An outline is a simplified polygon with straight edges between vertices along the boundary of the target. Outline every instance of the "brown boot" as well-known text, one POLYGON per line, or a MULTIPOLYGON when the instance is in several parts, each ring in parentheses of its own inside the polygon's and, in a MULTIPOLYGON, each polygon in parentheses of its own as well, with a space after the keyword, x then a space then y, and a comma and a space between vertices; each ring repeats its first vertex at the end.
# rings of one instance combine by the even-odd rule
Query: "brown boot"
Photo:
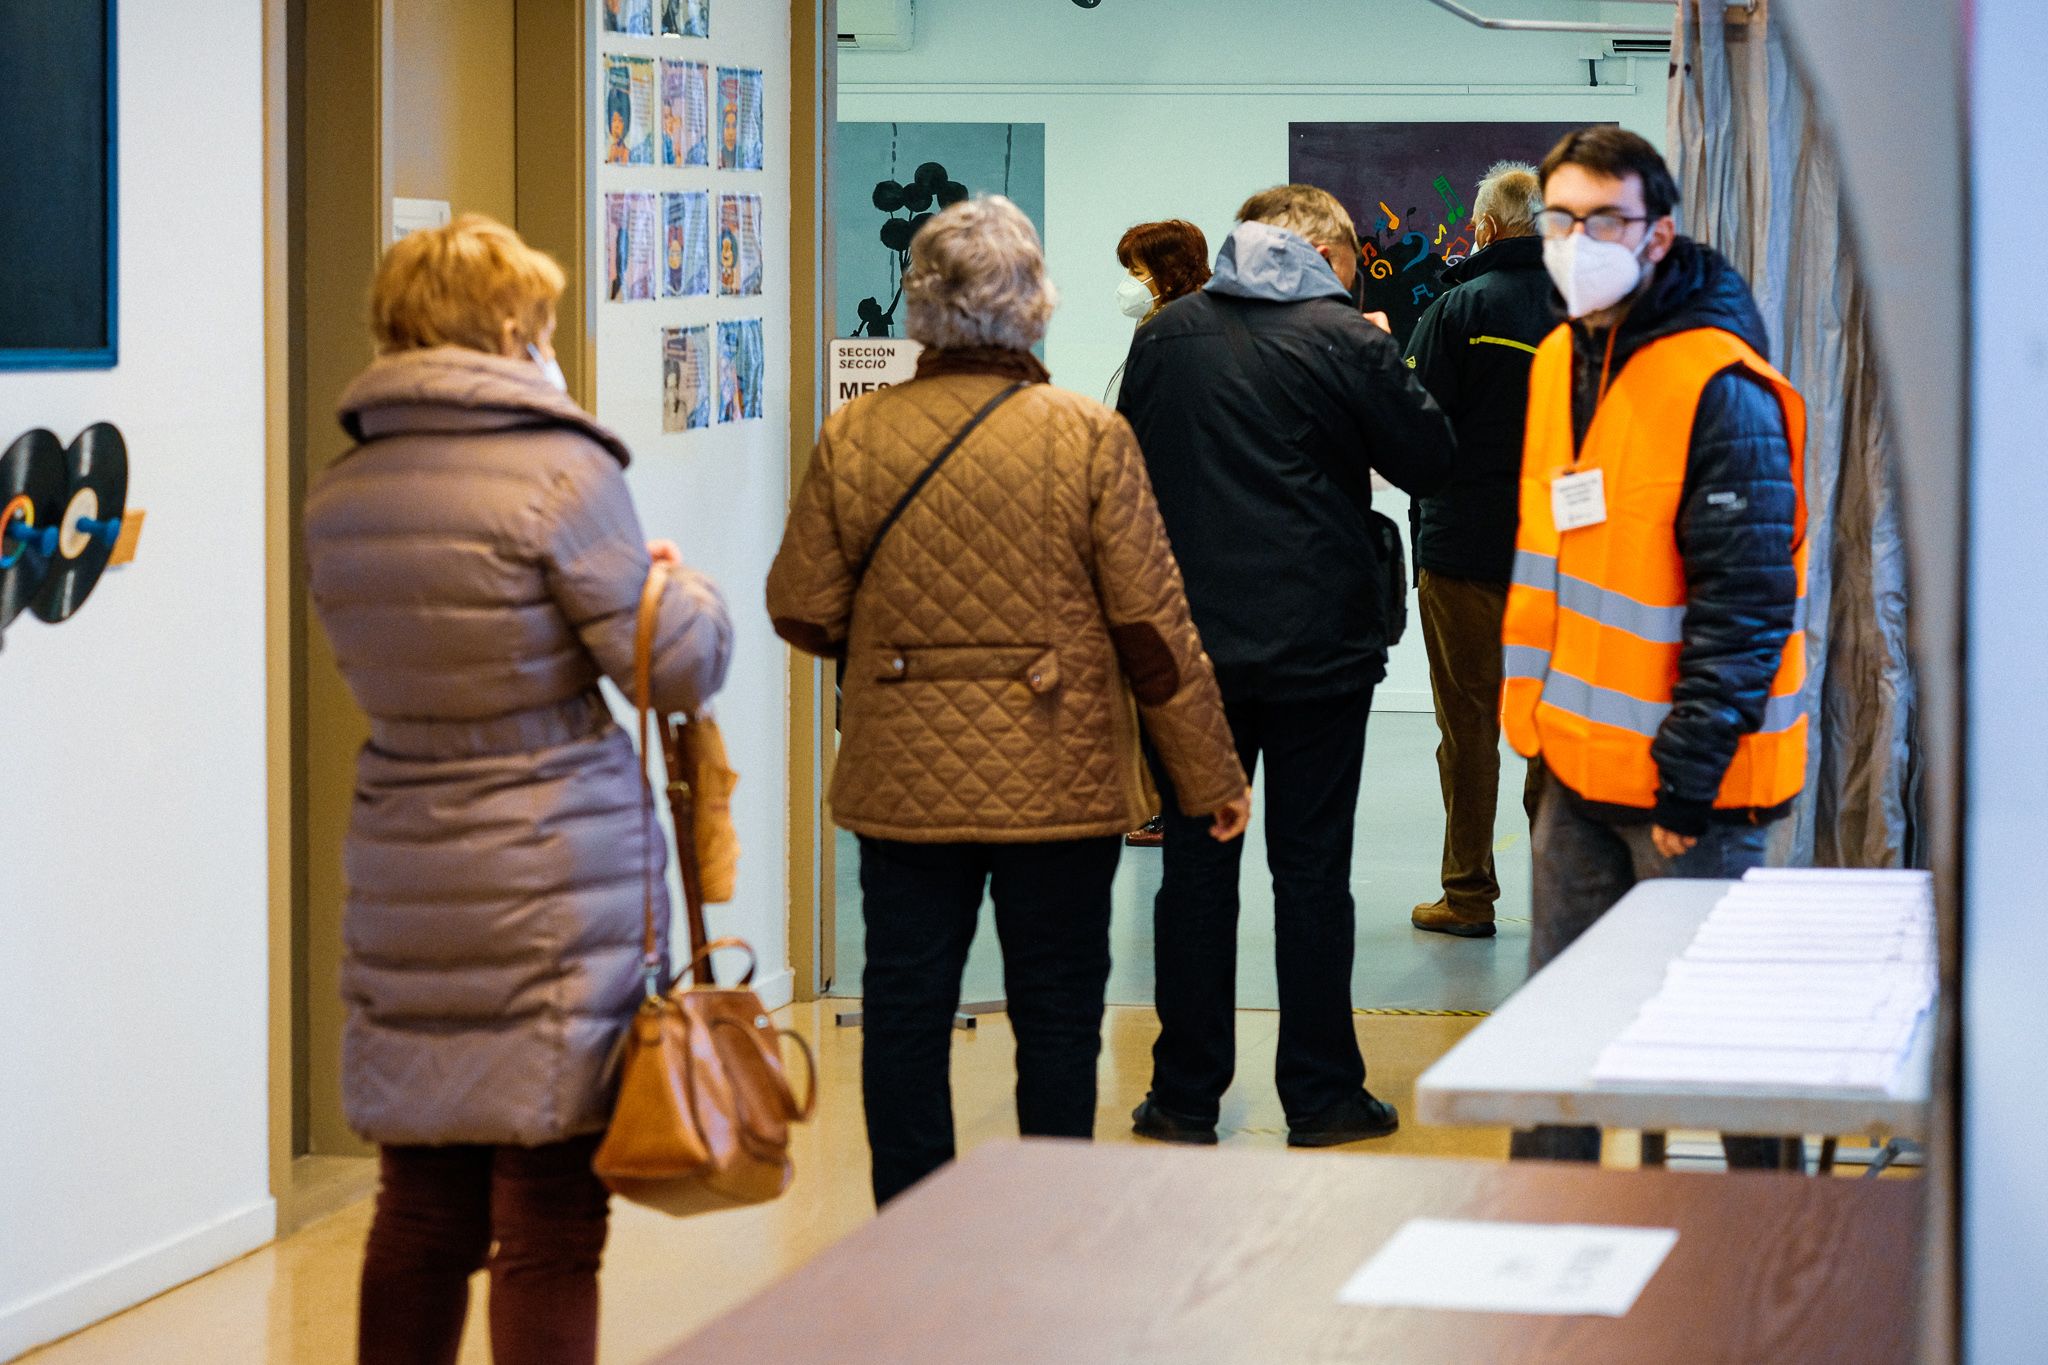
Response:
POLYGON ((1411 914, 1411 923, 1416 929, 1461 937, 1480 938, 1496 936, 1496 927, 1491 915, 1482 920, 1466 918, 1453 911, 1443 899, 1435 902, 1416 906, 1411 914))

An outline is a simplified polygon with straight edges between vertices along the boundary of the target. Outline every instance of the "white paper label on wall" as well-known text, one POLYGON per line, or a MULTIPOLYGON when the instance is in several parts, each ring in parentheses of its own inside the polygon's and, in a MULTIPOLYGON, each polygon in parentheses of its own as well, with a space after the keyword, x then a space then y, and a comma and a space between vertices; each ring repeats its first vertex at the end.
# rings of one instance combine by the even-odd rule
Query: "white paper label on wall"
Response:
POLYGON ((451 221, 451 206, 449 201, 395 197, 392 202, 392 240, 395 243, 416 230, 445 226, 451 221))
POLYGON ((1600 468, 1553 477, 1551 488, 1554 524, 1559 533, 1602 524, 1607 518, 1604 491, 1604 474, 1600 468))
POLYGON ((861 395, 907 381, 914 377, 922 344, 906 338, 843 338, 830 341, 828 373, 829 392, 828 412, 836 412, 861 395))
POLYGON ((1534 1314, 1625 1316, 1678 1240, 1675 1229, 1416 1218, 1407 1221, 1339 1291, 1340 1304, 1534 1314))

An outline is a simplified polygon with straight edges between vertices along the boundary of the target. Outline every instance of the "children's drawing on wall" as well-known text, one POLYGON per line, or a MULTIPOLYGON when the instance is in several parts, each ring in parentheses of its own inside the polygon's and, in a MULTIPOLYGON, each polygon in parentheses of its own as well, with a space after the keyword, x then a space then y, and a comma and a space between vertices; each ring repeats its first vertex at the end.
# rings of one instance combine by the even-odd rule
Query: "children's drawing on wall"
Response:
POLYGON ((686 297, 708 295, 710 291, 710 218, 709 195, 704 192, 683 192, 664 195, 663 297, 686 297))
POLYGON ((661 31, 664 36, 693 37, 708 37, 710 30, 709 22, 710 0, 661 0, 661 31))
POLYGON ((765 368, 765 355, 762 321, 752 320, 718 323, 720 401, 719 422, 759 419, 762 415, 762 390, 765 368))
POLYGON ((695 62, 663 60, 661 64, 661 164, 673 167, 709 165, 710 128, 709 105, 709 67, 695 62))
POLYGON ((654 0, 603 0, 604 32, 648 36, 654 34, 654 0))
POLYGON ((607 163, 621 165, 651 165, 655 163, 656 69, 654 59, 606 55, 605 137, 607 163))
POLYGON ((721 195, 717 245, 719 294, 732 296, 757 295, 762 292, 763 272, 761 233, 762 199, 757 195, 721 195))
POLYGON ((954 124, 840 123, 837 169, 837 334, 844 336, 887 337, 897 334, 903 272, 912 238, 937 212, 974 194, 1002 194, 1015 202, 1044 234, 1044 126, 1040 124, 954 124))
POLYGON ((764 169, 765 149, 763 110, 763 73, 757 69, 719 67, 718 71, 719 165, 720 169, 759 170, 764 169))
POLYGON ((1358 231, 1363 259, 1360 275, 1362 308, 1386 312, 1395 337, 1404 345, 1421 314, 1444 289, 1443 272, 1473 251, 1470 203, 1482 174, 1499 160, 1517 160, 1536 164, 1565 133, 1582 124, 1521 122, 1450 122, 1442 123, 1291 123, 1289 180, 1324 187, 1346 205, 1358 231))
POLYGON ((605 240, 603 246, 607 268, 607 299, 617 301, 651 300, 657 296, 655 261, 656 256, 658 195, 639 192, 606 194, 605 240))
POLYGON ((713 368, 708 325, 664 330, 662 336, 663 380, 663 432, 681 432, 711 426, 711 372, 713 368))

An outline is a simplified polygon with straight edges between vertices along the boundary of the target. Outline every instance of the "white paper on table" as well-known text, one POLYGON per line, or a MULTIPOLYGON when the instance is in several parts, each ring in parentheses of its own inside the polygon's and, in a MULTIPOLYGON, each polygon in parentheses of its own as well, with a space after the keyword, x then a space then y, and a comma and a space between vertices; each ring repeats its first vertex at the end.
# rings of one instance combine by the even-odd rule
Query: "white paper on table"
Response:
POLYGON ((1903 885, 1932 887, 1931 871, 1916 869, 1767 868, 1754 868, 1746 871, 1742 880, 1747 883, 1784 882, 1872 886, 1903 885))
POLYGON ((1337 1298, 1342 1304, 1533 1314, 1625 1316, 1679 1237, 1676 1229, 1417 1218, 1408 1221, 1345 1283, 1337 1298))
POLYGON ((1904 1052, 1827 1052, 1790 1049, 1681 1047, 1619 1040, 1609 1044, 1596 1061, 1592 1075, 1595 1082, 1650 1085, 1683 1084, 1719 1086, 1785 1086, 1854 1090, 1874 1094, 1896 1094, 1901 1084, 1904 1052))

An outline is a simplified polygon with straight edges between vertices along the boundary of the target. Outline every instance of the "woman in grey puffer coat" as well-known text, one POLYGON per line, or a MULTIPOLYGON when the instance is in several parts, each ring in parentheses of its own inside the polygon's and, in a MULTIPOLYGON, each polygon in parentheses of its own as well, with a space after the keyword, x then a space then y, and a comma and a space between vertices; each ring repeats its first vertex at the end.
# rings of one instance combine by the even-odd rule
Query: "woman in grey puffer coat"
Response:
MULTIPOLYGON (((340 420, 359 444, 321 478, 308 500, 307 543, 314 605, 371 731, 360 760, 346 851, 344 1102, 351 1127, 380 1146, 382 1183, 364 1268, 360 1353, 363 1361, 454 1361, 470 1272, 490 1265, 493 1349, 498 1362, 592 1360, 606 1195, 588 1167, 610 1105, 614 1046, 641 995, 643 767, 596 687, 602 674, 630 688, 636 608, 655 547, 645 544, 623 475, 629 452, 559 389, 549 341, 561 272, 500 224, 469 217, 396 244, 373 290, 380 357, 345 392, 340 420)), ((695 710, 723 683, 732 637, 726 609, 708 580, 679 568, 665 598, 654 651, 654 698, 666 710, 695 710)))

